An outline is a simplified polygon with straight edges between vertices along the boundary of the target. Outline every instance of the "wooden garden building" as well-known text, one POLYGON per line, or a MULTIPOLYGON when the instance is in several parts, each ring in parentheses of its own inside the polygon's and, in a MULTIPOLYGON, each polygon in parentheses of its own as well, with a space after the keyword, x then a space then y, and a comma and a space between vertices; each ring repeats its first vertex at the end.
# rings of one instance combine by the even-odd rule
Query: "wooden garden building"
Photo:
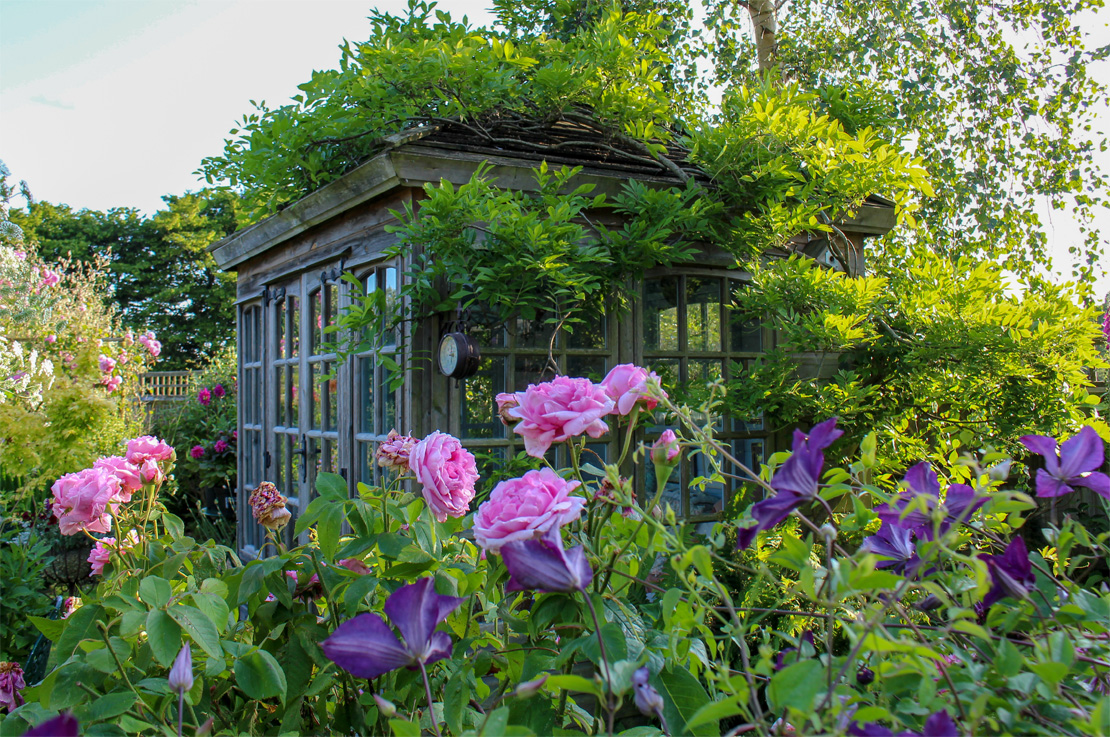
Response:
MULTIPOLYGON (((375 446, 392 430, 420 437, 436 429, 456 435, 479 458, 479 469, 520 452, 524 445, 498 421, 494 395, 552 378, 549 345, 561 373, 599 379, 614 365, 631 362, 655 369, 667 383, 727 378, 733 367, 759 356, 775 339, 763 328, 730 320, 730 294, 746 277, 730 255, 706 245, 695 263, 646 272, 630 312, 597 316, 592 324, 554 338, 541 320, 516 319, 509 324, 473 324, 470 334, 482 351, 477 374, 461 381, 442 375, 430 359, 453 313, 405 325, 403 336, 390 336, 380 342, 405 375, 398 389, 389 368, 369 350, 337 363, 337 354, 325 352, 332 336, 323 331, 352 300, 356 287, 340 275, 351 272, 363 294, 378 290, 395 292, 408 264, 385 253, 397 240, 387 229, 409 202, 417 209, 426 183, 465 184, 484 163, 499 187, 526 191, 535 188, 534 168, 545 159, 550 166, 582 166, 575 183, 595 184, 594 194, 616 195, 630 178, 655 187, 679 184, 674 167, 653 166, 638 158, 614 156, 609 147, 494 144, 439 127, 424 127, 391 137, 381 152, 357 168, 274 215, 209 247, 220 268, 237 272, 239 384, 239 510, 246 510, 248 493, 263 480, 271 481, 303 510, 312 497, 316 473, 327 470, 345 476, 354 495, 356 482, 373 483, 379 473, 374 464, 375 446)), ((710 515, 720 511, 733 490, 720 483, 690 490, 689 480, 708 471, 697 458, 677 474, 668 501, 686 516, 710 515)), ((724 417, 716 418, 718 436, 732 447, 736 457, 756 468, 775 445, 762 423, 724 417)), ((852 220, 839 223, 861 265, 865 237, 886 233, 895 223, 892 203, 872 197, 852 220)), ((261 529, 241 511, 238 544, 261 544, 261 529)), ((823 242, 801 235, 798 247, 820 258, 823 242)), ((603 458, 618 455, 605 436, 590 445, 603 458)), ((574 134, 552 130, 545 140, 555 142, 574 134)), ((636 474, 641 489, 650 469, 636 474)), ((647 439, 663 428, 647 428, 647 439)))

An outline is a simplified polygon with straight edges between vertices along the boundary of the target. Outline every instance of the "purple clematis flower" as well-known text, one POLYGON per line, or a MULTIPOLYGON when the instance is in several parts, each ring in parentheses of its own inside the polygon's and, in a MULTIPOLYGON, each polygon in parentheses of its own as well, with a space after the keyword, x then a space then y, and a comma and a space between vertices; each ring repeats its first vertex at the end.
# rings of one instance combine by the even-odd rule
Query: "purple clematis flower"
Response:
POLYGON ((963 484, 950 485, 943 505, 946 515, 935 530, 931 512, 940 504, 940 483, 937 475, 928 462, 921 462, 910 468, 903 479, 908 488, 890 503, 878 506, 874 510, 883 522, 915 532, 918 539, 934 540, 936 534, 944 535, 955 521, 967 521, 974 512, 986 502, 986 497, 978 496, 971 487, 963 484), (916 509, 909 512, 905 511, 912 501, 920 497, 924 497, 929 514, 916 509))
POLYGON ((792 454, 775 473, 769 485, 777 491, 775 495, 756 503, 751 510, 751 514, 757 521, 756 526, 738 529, 737 550, 743 550, 749 548, 759 531, 769 529, 780 523, 795 509, 815 497, 818 493, 819 481, 824 462, 823 450, 831 445, 844 432, 836 428, 835 416, 813 427, 808 435, 796 429, 794 434, 792 454))
POLYGON ((377 613, 363 613, 343 623, 321 645, 326 656, 356 677, 371 679, 401 667, 415 668, 433 663, 451 655, 452 639, 446 632, 438 632, 434 629, 463 602, 464 598, 439 595, 434 592, 433 579, 428 577, 397 589, 387 600, 384 607, 385 613, 402 634, 403 643, 377 613))
POLYGON ((1104 443, 1097 433, 1091 426, 1084 426, 1079 433, 1061 444, 1057 455, 1057 441, 1049 436, 1033 435, 1022 436, 1019 440, 1031 451, 1044 457, 1045 469, 1038 469, 1036 476, 1036 497, 1057 497, 1075 491, 1074 486, 1083 486, 1110 500, 1110 477, 1096 470, 1104 463, 1104 443))
POLYGON ((593 572, 586 559, 582 545, 566 552, 563 545, 559 526, 552 526, 541 538, 510 542, 501 547, 500 553, 511 576, 505 591, 517 591, 532 590, 544 592, 563 592, 584 591, 593 579, 593 572))
POLYGON ((960 737, 958 728, 946 711, 942 709, 927 718, 921 733, 907 730, 896 734, 891 730, 876 723, 861 725, 854 723, 848 728, 848 734, 854 737, 960 737))
POLYGON ((1035 584, 1035 579, 1025 543, 1021 537, 1014 537, 1001 555, 979 555, 980 559, 984 560, 987 564, 993 585, 982 601, 984 611, 996 602, 1008 596, 1017 599, 1024 598, 1035 584))
POLYGON ((36 726, 24 733, 23 737, 79 737, 79 722, 71 713, 63 713, 36 726))
POLYGON ((864 539, 859 549, 891 559, 878 562, 875 568, 892 568, 894 572, 907 577, 913 577, 921 565, 921 561, 917 553, 912 531, 884 521, 877 533, 864 539))

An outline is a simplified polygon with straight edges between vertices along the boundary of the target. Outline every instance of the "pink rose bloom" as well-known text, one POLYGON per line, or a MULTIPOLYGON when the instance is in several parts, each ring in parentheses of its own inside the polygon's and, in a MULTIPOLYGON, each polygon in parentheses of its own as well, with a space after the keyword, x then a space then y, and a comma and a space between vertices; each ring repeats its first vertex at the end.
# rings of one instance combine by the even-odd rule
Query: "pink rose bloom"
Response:
POLYGON ((201 404, 205 406, 209 406, 211 402, 211 395, 210 391, 206 388, 202 388, 199 392, 197 396, 197 401, 201 404))
POLYGON ((362 561, 356 558, 348 558, 337 561, 338 565, 346 568, 356 573, 365 575, 371 573, 371 569, 362 561))
POLYGON ((139 468, 132 464, 127 462, 125 458, 118 456, 111 456, 98 459, 92 468, 103 468, 116 476, 120 482, 120 492, 110 501, 121 503, 128 503, 135 492, 141 490, 143 483, 139 468))
POLYGON ((26 259, 26 252, 17 250, 12 253, 16 259, 22 261, 26 259))
POLYGON ((117 545, 117 539, 110 537, 106 537, 97 541, 89 555, 88 561, 91 565, 91 575, 103 575, 104 566, 110 562, 113 554, 119 551, 132 549, 138 542, 138 535, 133 529, 121 544, 117 545))
POLYGON ((214 444, 213 449, 216 453, 222 453, 228 451, 228 444, 225 440, 221 439, 214 444))
POLYGON ((646 381, 651 380, 658 384, 659 378, 656 374, 633 364, 621 364, 613 368, 601 382, 607 395, 616 402, 613 414, 628 415, 638 402, 642 402, 645 409, 652 410, 657 406, 658 400, 647 393, 646 381))
POLYGON ((570 496, 571 492, 581 484, 577 481, 567 481, 550 468, 528 471, 523 477, 500 482, 494 489, 489 499, 481 505, 474 518, 474 538, 476 543, 488 552, 497 552, 505 543, 537 538, 554 526, 560 527, 578 518, 585 502, 581 497, 570 496))
POLYGON ((135 338, 133 333, 131 330, 127 330, 124 335, 122 342, 125 347, 131 347, 135 342, 135 338))
POLYGON ((57 338, 56 335, 52 334, 47 336, 45 340, 48 344, 52 344, 56 342, 57 338))
POLYGON ((100 382, 105 385, 110 393, 116 391, 122 383, 122 377, 115 375, 105 378, 100 382))
POLYGON ((158 462, 152 458, 148 458, 143 463, 140 470, 141 477, 144 483, 160 484, 164 479, 164 475, 158 462))
POLYGON ((375 454, 377 465, 383 468, 393 468, 403 473, 409 469, 409 459, 411 452, 417 441, 413 437, 399 434, 395 430, 391 430, 387 436, 386 440, 380 443, 375 454))
POLYGON ((159 341, 151 339, 146 345, 148 349, 151 356, 156 358, 161 354, 162 345, 159 341))
POLYGON ((173 462, 176 458, 173 447, 153 436, 140 436, 129 441, 127 445, 127 451, 126 455, 127 461, 135 465, 140 465, 150 457, 159 462, 166 461, 173 462))
POLYGON ((200 445, 195 445, 190 451, 190 456, 194 459, 198 459, 202 458, 205 454, 205 448, 200 445))
POLYGON ((237 440, 237 430, 233 430, 232 432, 232 436, 233 440, 237 440))
POLYGON ((438 521, 444 522, 448 516, 459 518, 466 514, 475 493, 475 485, 479 477, 474 456, 463 448, 459 440, 450 435, 435 431, 420 441, 412 448, 409 458, 409 467, 423 487, 423 496, 438 521))
POLYGON ((498 393, 495 398, 498 408, 498 415, 504 425, 511 427, 517 423, 519 419, 509 414, 508 410, 517 407, 519 403, 514 393, 498 393))
POLYGON ((226 395, 226 391, 222 384, 218 384, 213 388, 212 393, 215 398, 221 398, 226 395))
POLYGON ((17 662, 0 662, 0 706, 6 707, 9 712, 23 704, 24 700, 20 692, 26 686, 22 668, 17 662))
POLYGON ((604 386, 594 384, 587 379, 558 376, 549 382, 530 385, 526 391, 516 393, 519 406, 507 410, 508 416, 521 419, 512 430, 523 437, 527 454, 541 459, 552 443, 561 442, 585 433, 596 439, 608 431, 608 426, 601 418, 610 413, 616 403, 607 396, 604 386))
POLYGON ((121 352, 118 357, 117 360, 120 365, 124 365, 128 362, 130 358, 128 352, 121 352))
POLYGON ((116 361, 108 356, 101 354, 99 357, 99 367, 102 373, 111 373, 116 366, 116 361))
POLYGON ((60 530, 63 535, 71 535, 82 531, 106 533, 111 530, 111 517, 108 511, 110 504, 114 512, 113 500, 119 497, 121 490, 121 482, 115 474, 107 469, 95 467, 63 476, 53 484, 53 513, 59 519, 60 530))

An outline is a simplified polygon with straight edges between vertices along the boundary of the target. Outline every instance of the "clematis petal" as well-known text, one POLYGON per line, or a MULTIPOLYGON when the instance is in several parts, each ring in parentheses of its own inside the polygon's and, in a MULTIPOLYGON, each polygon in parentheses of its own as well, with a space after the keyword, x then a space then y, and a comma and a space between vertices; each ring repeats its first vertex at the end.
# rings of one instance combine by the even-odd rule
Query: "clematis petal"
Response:
POLYGON ((1094 471, 1102 465, 1104 458, 1104 447, 1102 439, 1092 427, 1084 426, 1077 434, 1063 443, 1060 449, 1060 464, 1058 476, 1070 482, 1075 476, 1088 471, 1094 471))
POLYGON ((1057 452, 1058 445, 1055 439, 1049 436, 1037 435, 1026 435, 1018 439, 1029 450, 1040 455, 1044 458, 1045 466, 1047 472, 1053 475, 1058 475, 1060 462, 1057 452))
POLYGON ((795 509, 806 501, 806 497, 786 491, 780 491, 778 494, 756 503, 751 510, 751 515, 759 522, 755 527, 742 528, 738 530, 737 550, 747 549, 751 545, 759 531, 770 529, 781 522, 795 509))
POLYGON ((34 727, 24 733, 24 737, 79 737, 79 721, 71 714, 67 712, 61 714, 34 727))
POLYGON ((911 492, 915 495, 927 495, 939 499, 940 485, 938 477, 928 461, 923 461, 910 468, 903 479, 911 492))
POLYGON ((409 651, 416 656, 425 651, 428 641, 438 624, 462 604, 463 598, 439 595, 434 592, 434 581, 432 577, 427 577, 397 589, 387 600, 384 606, 385 613, 401 632, 409 651))
POLYGON ((948 489, 944 503, 950 521, 958 520, 965 523, 969 520, 972 514, 986 503, 987 497, 983 495, 978 495, 973 488, 965 484, 951 484, 948 489))
POLYGON ((396 636, 380 616, 374 613, 363 613, 340 625, 331 636, 321 643, 324 654, 341 668, 360 678, 373 679, 385 673, 413 663, 415 659, 401 644, 396 636))
POLYGON ((533 590, 544 592, 571 592, 585 589, 592 580, 593 572, 585 558, 583 549, 579 547, 568 552, 564 550, 559 527, 552 527, 541 538, 510 542, 501 547, 501 555, 510 574, 510 580, 506 587, 507 591, 533 590))
POLYGON ((1063 480, 1052 475, 1044 469, 1038 469, 1036 475, 1036 496, 1040 498, 1047 498, 1058 497, 1072 492, 1075 490, 1063 480))
POLYGON ((1100 472, 1093 472, 1086 475, 1070 479, 1070 483, 1075 485, 1087 487, 1104 498, 1110 499, 1110 477, 1100 472))
POLYGON ((948 714, 946 710, 942 710, 928 717, 925 722, 922 734, 931 737, 960 737, 959 731, 955 723, 948 714))
POLYGON ((453 641, 449 634, 441 631, 437 631, 432 633, 426 649, 423 654, 425 664, 429 665, 440 660, 451 656, 453 647, 453 641))

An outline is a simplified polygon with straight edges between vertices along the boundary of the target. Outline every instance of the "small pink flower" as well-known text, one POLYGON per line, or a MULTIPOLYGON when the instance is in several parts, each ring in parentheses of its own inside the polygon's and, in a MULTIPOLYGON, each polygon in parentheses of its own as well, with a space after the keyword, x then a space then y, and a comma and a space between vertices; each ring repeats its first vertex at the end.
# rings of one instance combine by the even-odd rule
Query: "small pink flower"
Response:
POLYGON ((101 354, 99 357, 99 367, 101 372, 106 374, 112 372, 116 366, 116 361, 108 356, 101 354))
POLYGON ((466 514, 475 493, 475 485, 479 477, 474 456, 463 448, 459 440, 448 434, 435 431, 413 446, 409 456, 409 465, 417 480, 422 485, 424 498, 437 520, 443 522, 449 516, 459 518, 466 514))
POLYGON ((209 406, 211 402, 211 395, 210 391, 206 388, 202 388, 198 393, 197 400, 200 404, 205 406, 209 406))
POLYGON ((46 268, 47 267, 42 267, 40 271, 42 279, 39 286, 40 289, 52 287, 56 285, 60 282, 60 275, 56 272, 46 268))
POLYGON ((57 336, 53 334, 47 336, 45 340, 49 344, 54 344, 57 340, 57 336))
POLYGON ((26 252, 17 250, 12 253, 16 259, 22 261, 26 259, 26 252))
POLYGON ((391 429, 385 441, 379 444, 375 457, 378 466, 384 468, 394 468, 400 473, 408 471, 410 454, 417 441, 410 436, 402 435, 391 429))
POLYGON ((212 391, 213 396, 216 398, 222 398, 226 395, 226 391, 222 384, 216 384, 212 391))
POLYGON ((21 692, 26 686, 23 670, 17 662, 0 662, 0 706, 4 706, 9 712, 25 703, 21 692))
POLYGON ((121 503, 129 503, 134 492, 141 490, 143 483, 139 468, 129 462, 121 456, 111 456, 98 459, 92 468, 104 468, 117 477, 120 481, 120 492, 110 501, 121 503))
POLYGON ((217 440, 213 447, 214 452, 219 453, 225 453, 228 449, 228 444, 225 440, 221 439, 217 440))
POLYGON ((74 613, 77 609, 81 607, 83 603, 81 598, 79 597, 70 596, 65 599, 62 606, 60 619, 64 620, 74 613))
POLYGON ((606 393, 605 388, 586 379, 557 376, 551 382, 529 385, 526 391, 515 393, 520 406, 507 409, 508 416, 521 419, 512 430, 523 437, 527 454, 541 459, 553 443, 562 442, 585 433, 596 439, 608 431, 608 426, 601 418, 613 411, 615 403, 606 393))
POLYGON ((91 565, 91 575, 103 575, 104 566, 110 562, 113 553, 118 553, 124 550, 130 550, 138 544, 138 535, 133 529, 121 543, 117 544, 117 539, 110 537, 101 538, 97 541, 89 555, 88 561, 91 565))
POLYGON ((232 433, 232 438, 235 440, 237 440, 237 430, 233 430, 232 433))
POLYGON ((156 358, 161 354, 162 345, 159 341, 151 339, 148 344, 147 342, 147 347, 151 356, 156 358))
POLYGON ((133 333, 131 330, 127 330, 124 335, 122 342, 125 347, 131 347, 135 342, 135 338, 133 333))
POLYGON ((601 382, 607 395, 615 401, 614 414, 628 415, 637 403, 641 403, 645 409, 652 410, 658 405, 658 399, 649 395, 647 381, 659 384, 659 376, 633 364, 621 364, 613 368, 601 382))
POLYGON ((583 498, 569 495, 581 484, 577 481, 568 481, 549 468, 525 472, 523 477, 502 481, 494 488, 489 499, 481 505, 474 517, 474 539, 479 546, 490 552, 497 552, 505 543, 537 538, 554 526, 560 527, 578 518, 585 502, 583 498))
POLYGON ((190 456, 194 459, 198 459, 202 458, 205 454, 205 448, 201 445, 195 445, 190 451, 190 456))
POLYGON ((119 388, 122 383, 122 377, 115 375, 110 376, 106 376, 102 378, 101 383, 108 388, 109 393, 114 392, 119 388))
POLYGON ((119 354, 117 360, 120 365, 124 365, 129 362, 130 358, 129 354, 124 351, 119 354))
POLYGON ((670 429, 665 429, 653 445, 651 451, 651 458, 653 463, 658 466, 661 465, 673 467, 677 465, 679 456, 681 451, 681 446, 674 432, 670 429))
POLYGON ((126 457, 129 463, 140 465, 149 458, 162 462, 167 461, 172 462, 177 458, 172 446, 153 436, 141 436, 128 441, 126 457))
POLYGON ((109 469, 96 467, 63 476, 53 484, 53 512, 59 521, 60 530, 63 535, 72 535, 82 531, 101 533, 110 532, 112 522, 108 507, 115 508, 113 500, 119 497, 121 490, 121 480, 109 469))

